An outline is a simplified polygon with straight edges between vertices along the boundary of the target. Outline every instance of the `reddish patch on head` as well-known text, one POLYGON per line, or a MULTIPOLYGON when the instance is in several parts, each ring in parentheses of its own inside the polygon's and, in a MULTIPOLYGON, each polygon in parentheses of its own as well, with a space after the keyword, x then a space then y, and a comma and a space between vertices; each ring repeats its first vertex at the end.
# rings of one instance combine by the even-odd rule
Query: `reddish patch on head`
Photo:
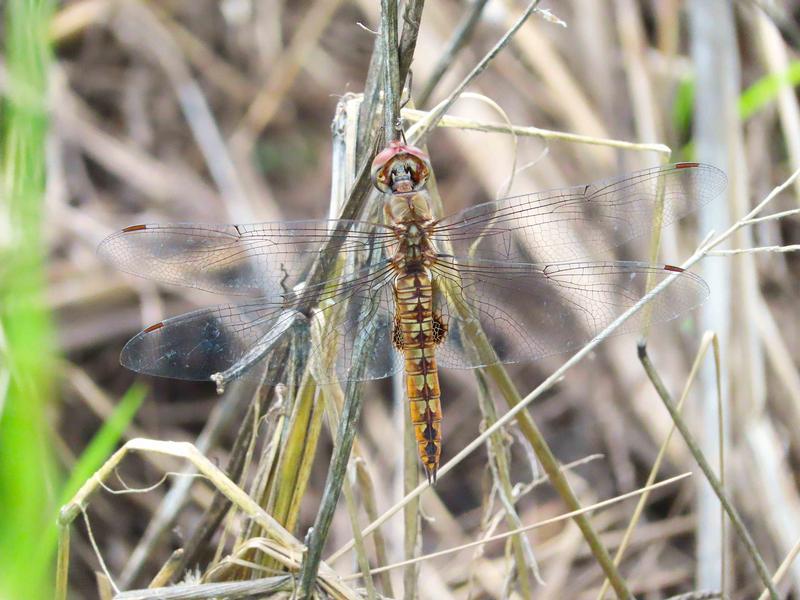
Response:
POLYGON ((147 229, 147 226, 143 224, 138 224, 140 225, 135 225, 127 227, 126 227, 121 231, 124 233, 139 231, 147 229))
POLYGON ((694 162, 684 162, 680 163, 676 163, 674 168, 678 169, 695 168, 699 167, 700 163, 694 162))
POLYGON ((146 328, 143 332, 144 333, 148 333, 159 329, 163 327, 164 323, 163 322, 159 322, 146 328))
POLYGON ((388 146, 377 155, 373 161, 372 166, 373 170, 383 166, 388 163, 391 159, 400 154, 410 154, 424 161, 430 160, 425 152, 413 146, 405 144, 397 140, 389 141, 388 146))

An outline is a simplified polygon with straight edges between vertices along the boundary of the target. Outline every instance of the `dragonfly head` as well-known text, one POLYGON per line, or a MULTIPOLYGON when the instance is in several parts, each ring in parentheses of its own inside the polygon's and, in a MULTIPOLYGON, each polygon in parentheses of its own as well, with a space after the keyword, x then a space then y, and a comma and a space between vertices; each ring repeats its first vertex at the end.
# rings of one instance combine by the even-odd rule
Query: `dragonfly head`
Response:
POLYGON ((417 191, 424 187, 430 174, 430 162, 428 157, 422 150, 398 141, 391 141, 389 146, 377 155, 372 164, 372 182, 382 193, 403 193, 417 191))

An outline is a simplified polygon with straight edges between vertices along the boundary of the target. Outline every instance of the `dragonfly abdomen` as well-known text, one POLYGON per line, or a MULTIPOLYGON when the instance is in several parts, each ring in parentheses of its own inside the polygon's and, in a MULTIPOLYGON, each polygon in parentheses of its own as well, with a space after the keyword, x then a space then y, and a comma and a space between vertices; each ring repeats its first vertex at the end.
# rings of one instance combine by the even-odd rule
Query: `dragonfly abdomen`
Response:
POLYGON ((426 471, 429 481, 435 481, 441 454, 441 424, 442 416, 437 366, 435 358, 435 345, 439 342, 433 310, 431 277, 427 270, 421 269, 400 274, 395 281, 395 295, 397 312, 395 341, 404 355, 406 382, 411 417, 420 456, 426 471))

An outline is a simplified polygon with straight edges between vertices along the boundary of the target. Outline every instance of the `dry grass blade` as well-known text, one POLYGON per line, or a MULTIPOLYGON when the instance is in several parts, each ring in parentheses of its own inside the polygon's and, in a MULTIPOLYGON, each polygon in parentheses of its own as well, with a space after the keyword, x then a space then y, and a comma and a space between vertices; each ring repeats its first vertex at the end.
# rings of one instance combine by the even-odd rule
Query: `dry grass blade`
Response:
MULTIPOLYGON (((113 455, 94 476, 81 487, 69 503, 64 506, 59 517, 59 526, 62 530, 61 544, 68 543, 68 537, 63 530, 69 528, 76 516, 83 511, 86 505, 97 490, 103 487, 103 483, 114 471, 118 465, 129 452, 146 452, 164 454, 186 459, 240 510, 254 520, 272 538, 279 544, 285 554, 288 566, 298 566, 305 549, 301 543, 267 513, 191 444, 174 442, 161 442, 143 439, 135 439, 128 442, 113 455)), ((66 591, 65 569, 60 569, 57 589, 66 591)), ((324 572, 321 576, 322 585, 337 589, 341 586, 333 581, 327 582, 327 577, 324 572)), ((61 546, 59 564, 67 563, 67 550, 61 546)))
POLYGON ((407 136, 414 144, 422 145, 432 128, 436 127, 439 121, 470 84, 482 73, 502 49, 506 47, 513 37, 536 9, 541 0, 533 0, 517 20, 494 46, 448 96, 432 110, 425 120, 412 131, 407 132, 407 136))
MULTIPOLYGON (((717 336, 712 332, 705 332, 691 369, 676 407, 676 412, 680 414, 692 385, 696 378, 701 364, 704 359, 709 347, 713 347, 717 378, 718 400, 721 404, 721 387, 719 365, 720 358, 719 342, 717 336)), ((639 521, 648 500, 649 494, 645 493, 640 497, 614 558, 615 564, 619 565, 632 537, 635 528, 639 521)), ((658 452, 657 456, 654 461, 645 485, 649 485, 654 482, 666 454, 667 448, 677 427, 673 423, 658 452)), ((597 596, 598 600, 603 600, 607 591, 608 581, 606 580, 597 596)), ((720 470, 724 475, 724 470, 720 470)))
MULTIPOLYGON (((800 540, 792 547, 792 549, 781 563, 772 578, 772 582, 774 586, 778 585, 786 574, 794 561, 800 553, 800 540)), ((759 596, 758 600, 767 600, 769 596, 769 590, 765 589, 759 596)))
MULTIPOLYGON (((577 511, 573 511, 529 525, 514 529, 504 533, 484 538, 477 541, 415 558, 410 561, 405 561, 377 569, 370 570, 372 575, 383 571, 401 567, 414 562, 419 562, 450 554, 489 543, 494 541, 503 540, 520 534, 565 520, 572 519, 580 514, 585 514, 662 487, 667 486, 692 476, 692 473, 686 473, 643 487, 637 490, 584 507, 577 511)), ((361 577, 360 573, 341 578, 345 581, 361 577)))
MULTIPOLYGON (((453 128, 485 132, 509 133, 522 137, 537 137, 547 140, 554 140, 591 145, 605 146, 622 150, 641 151, 649 151, 660 154, 668 158, 671 154, 671 149, 664 144, 650 143, 640 143, 576 134, 560 131, 555 131, 529 126, 509 126, 503 123, 489 122, 445 114, 436 122, 436 127, 453 128)), ((403 118, 416 123, 426 123, 431 117, 432 112, 407 108, 403 108, 402 113, 403 118)), ((413 126, 410 132, 414 131, 413 126)))
MULTIPOLYGON (((493 487, 504 510, 506 521, 510 529, 519 529, 523 524, 514 505, 515 499, 512 488, 510 466, 510 454, 505 431, 499 430, 489 438, 487 445, 487 451, 493 482, 493 487)), ((519 581, 520 591, 524 597, 531 597, 533 592, 529 574, 533 574, 538 584, 543 584, 535 557, 529 541, 523 536, 511 538, 514 560, 513 567, 519 581)), ((483 374, 477 373, 479 389, 479 404, 485 425, 491 425, 497 420, 497 410, 483 374)))
POLYGON ((772 584, 764 561, 743 521, 735 508, 728 499, 721 481, 714 473, 711 467, 673 402, 660 377, 651 362, 643 344, 639 348, 639 357, 642 364, 663 402, 676 426, 680 432, 700 468, 716 494, 726 514, 730 518, 737 535, 745 547, 753 562, 759 577, 769 590, 772 597, 777 600, 778 595, 772 584))

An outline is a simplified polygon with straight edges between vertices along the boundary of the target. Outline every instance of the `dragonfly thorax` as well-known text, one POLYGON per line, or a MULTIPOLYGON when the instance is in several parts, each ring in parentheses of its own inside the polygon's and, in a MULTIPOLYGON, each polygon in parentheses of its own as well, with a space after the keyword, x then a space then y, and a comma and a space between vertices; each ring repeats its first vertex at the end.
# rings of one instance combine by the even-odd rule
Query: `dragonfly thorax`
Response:
POLYGON ((393 194, 386 198, 384 208, 386 224, 391 226, 394 225, 414 223, 423 226, 429 223, 433 218, 428 194, 424 191, 413 192, 400 194, 393 194))

